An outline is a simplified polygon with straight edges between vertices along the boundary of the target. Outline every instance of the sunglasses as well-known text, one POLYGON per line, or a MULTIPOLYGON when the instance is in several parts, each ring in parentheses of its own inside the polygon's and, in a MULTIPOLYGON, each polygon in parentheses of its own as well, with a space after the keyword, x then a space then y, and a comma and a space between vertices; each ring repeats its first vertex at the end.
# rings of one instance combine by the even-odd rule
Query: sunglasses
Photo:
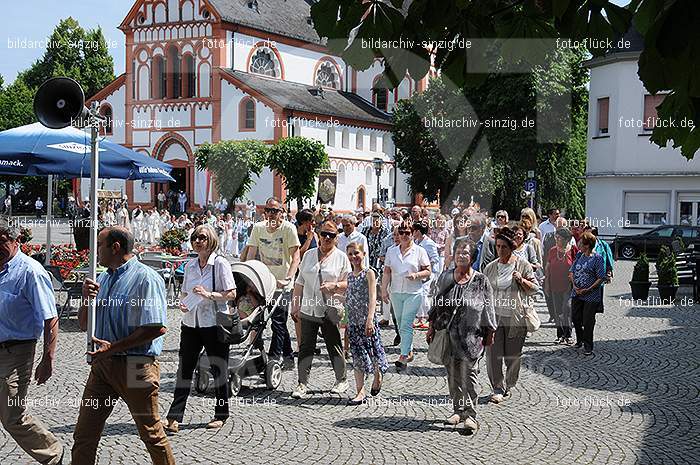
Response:
POLYGON ((271 213, 275 214, 280 212, 282 211, 281 209, 273 208, 266 208, 268 207, 264 208, 264 212, 267 213, 271 213))
POLYGON ((322 231, 318 234, 322 237, 326 239, 335 239, 337 236, 337 234, 332 232, 322 231))
POLYGON ((501 218, 505 219, 507 217, 504 215, 497 215, 497 218, 501 218))
POLYGON ((190 239, 191 241, 192 242, 201 241, 205 242, 208 241, 208 237, 207 236, 203 234, 198 234, 200 235, 192 235, 190 239))
POLYGON ((397 234, 401 235, 405 235, 407 236, 411 234, 411 231, 409 230, 401 230, 397 232, 399 233, 397 234))

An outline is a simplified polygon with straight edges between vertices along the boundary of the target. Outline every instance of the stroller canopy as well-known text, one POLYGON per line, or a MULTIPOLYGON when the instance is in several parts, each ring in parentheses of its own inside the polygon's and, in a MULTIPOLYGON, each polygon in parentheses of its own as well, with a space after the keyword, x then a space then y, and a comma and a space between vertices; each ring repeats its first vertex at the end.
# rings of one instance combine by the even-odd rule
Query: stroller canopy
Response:
POLYGON ((277 286, 277 280, 269 270, 266 265, 259 261, 254 260, 243 262, 236 262, 231 265, 233 274, 239 274, 246 278, 254 287, 257 293, 264 298, 267 305, 271 302, 277 286))

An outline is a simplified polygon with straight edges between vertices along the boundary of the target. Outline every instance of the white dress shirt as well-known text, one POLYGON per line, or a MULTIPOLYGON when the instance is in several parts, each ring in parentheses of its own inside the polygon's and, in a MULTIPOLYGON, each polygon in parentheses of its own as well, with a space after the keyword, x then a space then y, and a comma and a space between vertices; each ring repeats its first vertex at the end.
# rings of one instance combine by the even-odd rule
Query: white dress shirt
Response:
MULTIPOLYGON (((212 291, 212 272, 216 272, 216 287, 214 292, 226 292, 236 288, 230 263, 224 258, 212 252, 204 269, 200 269, 198 257, 192 259, 185 266, 182 291, 188 294, 193 293, 193 288, 198 285, 202 286, 208 291, 212 291)), ((196 305, 195 308, 183 313, 182 322, 186 327, 211 327, 216 326, 216 309, 214 301, 206 299, 196 305)), ((221 301, 216 301, 219 312, 226 312, 228 303, 221 301)))

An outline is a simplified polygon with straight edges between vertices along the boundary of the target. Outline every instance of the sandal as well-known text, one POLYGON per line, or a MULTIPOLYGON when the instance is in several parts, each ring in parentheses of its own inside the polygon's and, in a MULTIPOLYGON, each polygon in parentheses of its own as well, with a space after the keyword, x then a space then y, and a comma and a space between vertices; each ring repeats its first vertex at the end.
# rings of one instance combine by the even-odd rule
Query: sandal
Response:
POLYGON ((460 415, 455 413, 456 414, 454 414, 443 421, 443 424, 446 425, 456 426, 457 425, 462 421, 462 419, 460 415))
POLYGON ((222 420, 213 419, 207 424, 206 429, 218 429, 222 428, 225 422, 222 420))
POLYGON ((163 427, 167 434, 168 433, 174 434, 179 432, 179 425, 177 421, 168 419, 170 420, 166 421, 162 421, 163 427))

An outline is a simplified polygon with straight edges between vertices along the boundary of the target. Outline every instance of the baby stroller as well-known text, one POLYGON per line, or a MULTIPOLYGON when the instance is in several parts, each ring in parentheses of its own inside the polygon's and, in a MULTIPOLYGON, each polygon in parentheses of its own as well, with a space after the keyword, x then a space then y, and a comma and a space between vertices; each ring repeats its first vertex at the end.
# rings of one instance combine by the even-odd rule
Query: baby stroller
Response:
MULTIPOLYGON (((261 261, 252 260, 245 262, 232 263, 232 270, 236 285, 236 296, 233 309, 236 313, 245 302, 251 311, 249 315, 241 320, 243 332, 240 345, 244 349, 241 355, 229 355, 228 366, 228 378, 229 394, 234 397, 240 392, 243 380, 250 377, 256 377, 265 383, 268 389, 277 389, 281 383, 282 369, 280 362, 269 358, 263 346, 263 333, 273 313, 278 308, 282 295, 273 301, 277 280, 261 261)), ((209 362, 206 353, 202 350, 194 374, 195 390, 200 393, 206 392, 211 380, 215 379, 213 368, 209 362)))

